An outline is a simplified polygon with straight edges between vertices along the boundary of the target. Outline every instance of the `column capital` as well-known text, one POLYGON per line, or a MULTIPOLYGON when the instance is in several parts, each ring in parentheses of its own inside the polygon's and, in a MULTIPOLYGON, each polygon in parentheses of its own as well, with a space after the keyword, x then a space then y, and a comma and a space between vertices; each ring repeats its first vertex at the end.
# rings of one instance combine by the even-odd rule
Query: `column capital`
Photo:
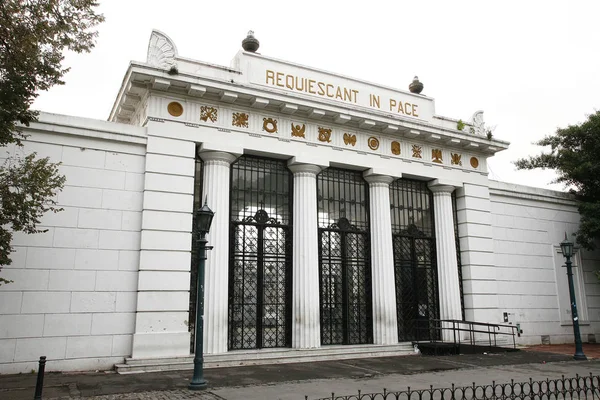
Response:
POLYGON ((310 164, 296 163, 291 160, 288 163, 288 168, 295 174, 305 174, 316 175, 322 171, 323 167, 318 165, 310 164))
POLYGON ((447 185, 435 184, 429 183, 431 184, 428 184, 429 189, 435 194, 436 193, 442 193, 451 194, 455 189, 455 187, 451 185, 447 185))
POLYGON ((225 152, 215 151, 206 151, 204 152, 199 152, 199 156, 203 161, 208 162, 223 163, 227 163, 228 165, 232 163, 237 159, 237 155, 225 152))
POLYGON ((364 179, 368 182, 370 186, 377 185, 382 185, 389 186, 395 179, 394 177, 386 175, 371 174, 367 173, 368 171, 364 173, 363 174, 364 179))

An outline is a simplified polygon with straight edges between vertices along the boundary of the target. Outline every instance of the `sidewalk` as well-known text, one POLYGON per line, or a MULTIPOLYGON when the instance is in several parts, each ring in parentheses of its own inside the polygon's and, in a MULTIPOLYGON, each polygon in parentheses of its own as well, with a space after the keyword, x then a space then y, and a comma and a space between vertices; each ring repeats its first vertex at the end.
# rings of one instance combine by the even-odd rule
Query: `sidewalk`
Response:
MULTIPOLYGON (((520 352, 494 354, 446 356, 441 357, 407 356, 275 365, 266 365, 205 370, 205 376, 209 383, 209 388, 202 392, 187 391, 187 385, 192 375, 192 371, 175 371, 154 373, 123 375, 108 372, 71 374, 50 373, 45 376, 43 399, 69 399, 90 398, 96 400, 127 400, 142 399, 155 400, 204 399, 208 400, 237 399, 290 399, 303 400, 306 394, 310 398, 330 396, 332 392, 340 395, 361 392, 380 392, 385 388, 389 390, 404 390, 408 386, 414 389, 433 387, 448 387, 453 383, 457 385, 488 384, 492 382, 524 381, 530 379, 558 378, 562 375, 568 376, 593 374, 600 375, 600 360, 572 361, 573 346, 540 346, 520 352)), ((33 399, 36 374, 0 375, 0 399, 18 400, 33 399)), ((590 355, 600 355, 600 345, 585 345, 583 351, 590 355)))

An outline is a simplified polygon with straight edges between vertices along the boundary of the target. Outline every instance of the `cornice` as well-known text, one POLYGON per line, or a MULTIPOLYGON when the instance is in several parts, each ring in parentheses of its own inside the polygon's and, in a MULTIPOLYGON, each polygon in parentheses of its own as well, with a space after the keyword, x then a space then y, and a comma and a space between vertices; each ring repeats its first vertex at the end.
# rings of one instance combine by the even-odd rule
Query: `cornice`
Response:
POLYGON ((192 99, 267 110, 272 113, 279 113, 296 116, 303 119, 312 120, 316 123, 320 121, 342 121, 348 128, 377 133, 393 134, 400 138, 407 138, 465 149, 489 156, 508 147, 508 142, 494 139, 490 140, 486 138, 436 125, 417 119, 399 116, 377 110, 367 110, 363 107, 337 103, 326 99, 311 98, 298 94, 252 84, 236 82, 235 77, 240 75, 238 71, 222 69, 223 73, 232 75, 230 80, 185 73, 171 75, 159 68, 133 61, 130 65, 110 115, 109 119, 113 121, 131 122, 132 116, 140 105, 135 103, 136 99, 143 99, 142 92, 172 96, 177 98, 192 99))

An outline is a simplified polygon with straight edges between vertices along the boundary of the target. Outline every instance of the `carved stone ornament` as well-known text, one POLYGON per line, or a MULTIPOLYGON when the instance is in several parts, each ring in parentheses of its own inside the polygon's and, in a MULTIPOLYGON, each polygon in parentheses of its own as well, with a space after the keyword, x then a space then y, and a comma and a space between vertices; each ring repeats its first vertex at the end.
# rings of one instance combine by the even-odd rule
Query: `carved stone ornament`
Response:
POLYGON ((295 125, 292 122, 291 127, 291 135, 294 137, 298 137, 305 138, 305 131, 306 127, 303 123, 301 127, 299 124, 295 125))
POLYGON ((180 103, 176 102, 170 102, 167 107, 167 109, 170 115, 176 117, 180 117, 183 113, 183 107, 180 103))
POLYGON ((379 147, 379 141, 378 139, 374 137, 370 137, 368 140, 368 144, 369 148, 373 150, 377 150, 379 147))
POLYGON ((432 161, 436 163, 443 163, 442 156, 442 150, 440 149, 432 149, 432 161))
POLYGON ((322 142, 327 142, 327 143, 331 142, 331 135, 332 129, 320 127, 318 127, 318 140, 322 142))
POLYGON ((474 133, 478 135, 485 136, 486 132, 484 119, 483 118, 483 114, 484 112, 480 110, 480 111, 475 112, 472 117, 472 124, 474 128, 474 133))
POLYGON ((245 113, 233 113, 232 118, 232 125, 234 126, 248 128, 249 126, 248 122, 249 120, 249 115, 245 113))
POLYGON ((200 119, 205 122, 208 122, 209 120, 213 123, 217 121, 218 114, 218 110, 214 107, 208 106, 201 106, 201 108, 200 119))
POLYGON ((479 165, 479 162, 477 158, 475 157, 471 157, 470 162, 471 167, 477 169, 479 165))
POLYGON ((422 147, 418 145, 412 145, 412 157, 415 158, 422 158, 422 147))
POLYGON ((456 153, 451 153, 451 165, 457 165, 462 166, 461 155, 456 153))
POLYGON ((355 146, 356 142, 356 135, 354 134, 344 133, 343 138, 345 144, 348 145, 355 146))
POLYGON ((177 49, 173 41, 165 34, 157 30, 153 30, 149 42, 147 53, 147 58, 146 62, 150 65, 166 70, 170 70, 177 67, 175 58, 176 58, 178 54, 177 49))
POLYGON ((277 120, 276 120, 272 118, 263 118, 263 130, 267 131, 269 133, 276 133, 278 129, 277 126, 277 120))
POLYGON ((399 142, 397 141, 393 141, 391 144, 391 150, 392 154, 396 155, 400 155, 401 153, 401 147, 399 142))

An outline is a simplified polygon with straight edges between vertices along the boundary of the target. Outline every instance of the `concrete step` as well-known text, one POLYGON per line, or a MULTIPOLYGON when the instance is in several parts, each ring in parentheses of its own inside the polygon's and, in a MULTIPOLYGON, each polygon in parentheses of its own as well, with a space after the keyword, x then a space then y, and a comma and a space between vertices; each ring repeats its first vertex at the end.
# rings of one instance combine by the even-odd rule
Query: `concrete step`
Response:
MULTIPOLYGON (((363 345, 341 346, 327 346, 316 349, 269 349, 233 351, 221 354, 208 354, 204 356, 204 369, 213 368, 270 364, 275 364, 363 358, 414 355, 414 348, 410 342, 394 345, 363 345)), ((127 358, 124 364, 115 365, 116 371, 121 374, 193 369, 193 355, 183 357, 173 357, 138 359, 127 358)))

